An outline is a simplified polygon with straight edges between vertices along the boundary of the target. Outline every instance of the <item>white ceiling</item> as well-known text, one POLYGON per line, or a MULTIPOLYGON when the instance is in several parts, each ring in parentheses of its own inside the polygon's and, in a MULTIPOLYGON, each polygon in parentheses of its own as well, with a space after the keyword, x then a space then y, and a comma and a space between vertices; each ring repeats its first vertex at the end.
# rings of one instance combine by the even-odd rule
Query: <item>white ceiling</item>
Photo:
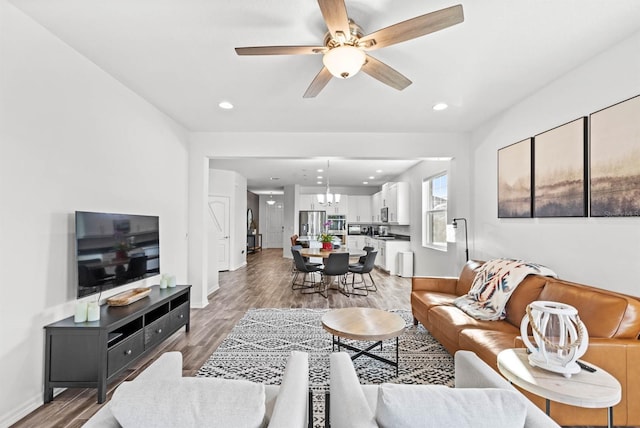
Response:
POLYGON ((401 93, 361 73, 348 80, 333 79, 317 98, 302 99, 304 92, 321 67, 321 56, 236 56, 233 47, 269 45, 320 45, 326 29, 316 0, 9 0, 74 49, 191 131, 296 132, 465 132, 471 130, 580 64, 640 30, 640 0, 403 0, 346 0, 347 13, 368 33, 410 18, 460 3, 464 7, 465 22, 433 34, 374 51, 372 55, 409 77, 414 82, 401 93), (446 101, 451 107, 443 112, 433 112, 433 104, 446 101), (232 111, 220 110, 217 105, 224 99, 236 105, 232 111))
POLYGON ((210 159, 210 168, 235 171, 247 178, 247 186, 252 192, 266 194, 272 193, 277 194, 283 186, 297 184, 302 186, 315 187, 319 186, 318 181, 322 182, 321 186, 326 186, 327 178, 332 190, 342 187, 370 187, 372 193, 382 185, 420 162, 416 159, 398 159, 392 160, 370 159, 333 159, 329 161, 315 158, 311 159, 291 158, 273 159, 242 158, 244 159, 210 159), (322 168, 322 172, 317 171, 322 168))

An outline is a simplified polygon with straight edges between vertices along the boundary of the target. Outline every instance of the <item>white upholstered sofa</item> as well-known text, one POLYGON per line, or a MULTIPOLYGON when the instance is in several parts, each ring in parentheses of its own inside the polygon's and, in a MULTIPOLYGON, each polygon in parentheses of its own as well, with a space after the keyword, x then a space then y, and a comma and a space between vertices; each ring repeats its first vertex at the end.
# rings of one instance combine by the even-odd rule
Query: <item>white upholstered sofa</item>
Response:
POLYGON ((360 385, 358 378, 349 355, 343 352, 331 354, 329 412, 330 428, 419 427, 492 427, 560 428, 557 424, 478 357, 474 352, 458 351, 455 355, 455 389, 443 386, 382 384, 378 385, 360 385))
POLYGON ((309 370, 307 353, 294 351, 288 359, 281 385, 264 385, 246 381, 188 377, 182 377, 182 354, 178 352, 166 352, 131 382, 125 382, 118 387, 111 398, 83 427, 89 428, 113 428, 133 426, 137 427, 152 426, 193 427, 212 426, 211 421, 217 426, 234 427, 305 428, 311 421, 309 410, 309 370))

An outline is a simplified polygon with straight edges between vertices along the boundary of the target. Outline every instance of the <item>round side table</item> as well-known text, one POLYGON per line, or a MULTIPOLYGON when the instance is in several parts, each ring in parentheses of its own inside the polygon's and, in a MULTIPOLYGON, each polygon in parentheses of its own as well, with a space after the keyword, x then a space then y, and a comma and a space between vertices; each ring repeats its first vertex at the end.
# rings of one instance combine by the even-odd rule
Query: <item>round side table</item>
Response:
POLYGON ((567 379, 561 374, 548 371, 531 365, 525 348, 503 350, 499 353, 497 359, 498 368, 503 376, 513 384, 527 391, 545 398, 547 416, 550 412, 550 401, 586 408, 608 408, 608 427, 613 428, 613 406, 621 401, 621 386, 617 379, 600 367, 589 364, 596 371, 592 372, 583 370, 567 379))

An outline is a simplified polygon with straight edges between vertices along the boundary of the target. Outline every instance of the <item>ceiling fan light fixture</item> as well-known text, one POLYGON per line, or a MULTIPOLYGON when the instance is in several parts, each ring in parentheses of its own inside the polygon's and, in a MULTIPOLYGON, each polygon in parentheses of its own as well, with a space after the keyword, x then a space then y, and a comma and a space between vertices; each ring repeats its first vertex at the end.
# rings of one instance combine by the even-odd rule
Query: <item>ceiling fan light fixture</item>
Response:
POLYGON ((343 45, 330 49, 323 57, 323 63, 332 75, 338 78, 348 79, 358 73, 366 61, 366 55, 361 49, 348 45, 343 45))

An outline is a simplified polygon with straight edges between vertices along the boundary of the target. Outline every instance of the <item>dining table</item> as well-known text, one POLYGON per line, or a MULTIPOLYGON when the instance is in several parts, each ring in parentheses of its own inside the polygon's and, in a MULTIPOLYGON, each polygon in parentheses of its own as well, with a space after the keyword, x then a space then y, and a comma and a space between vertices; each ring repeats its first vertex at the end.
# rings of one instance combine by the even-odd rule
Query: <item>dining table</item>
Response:
POLYGON ((302 257, 314 257, 318 258, 327 259, 331 254, 336 253, 343 253, 348 252, 350 258, 354 258, 366 255, 365 251, 361 249, 352 249, 346 248, 340 247, 342 248, 331 249, 331 250, 320 248, 303 248, 300 250, 302 257))
MULTIPOLYGON (((348 253, 350 258, 357 258, 366 255, 366 251, 359 249, 351 249, 343 247, 333 249, 313 248, 304 248, 299 251, 303 257, 307 257, 311 259, 316 258, 322 258, 323 261, 329 258, 330 254, 343 253, 348 253)), ((319 292, 325 297, 327 290, 332 289, 337 290, 348 296, 349 292, 346 288, 346 282, 339 278, 323 275, 321 284, 322 282, 323 290, 319 292), (331 284, 335 284, 334 288, 331 284)))

